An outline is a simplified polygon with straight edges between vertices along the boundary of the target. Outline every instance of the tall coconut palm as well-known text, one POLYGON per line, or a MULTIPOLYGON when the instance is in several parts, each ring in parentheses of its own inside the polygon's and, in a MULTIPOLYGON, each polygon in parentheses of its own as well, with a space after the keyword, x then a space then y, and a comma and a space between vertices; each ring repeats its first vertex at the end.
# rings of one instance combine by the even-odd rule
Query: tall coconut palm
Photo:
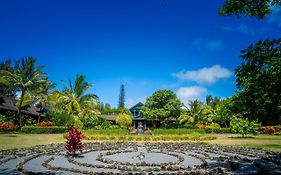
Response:
POLYGON ((64 84, 64 90, 62 91, 58 91, 58 90, 53 93, 53 98, 54 96, 57 100, 57 104, 55 108, 58 110, 62 111, 66 111, 69 115, 69 117, 72 115, 78 116, 82 116, 89 113, 95 114, 99 114, 98 107, 98 100, 97 102, 98 97, 96 95, 92 94, 86 94, 86 92, 92 85, 92 84, 85 81, 85 76, 79 75, 77 75, 74 85, 70 79, 69 78, 69 83, 68 87, 64 81, 61 82, 64 84))
POLYGON ((17 62, 16 69, 12 72, 4 70, 1 71, 2 77, 0 78, 0 82, 6 85, 18 88, 19 92, 19 99, 17 105, 17 109, 18 109, 17 113, 19 117, 20 121, 20 127, 22 126, 21 115, 21 111, 25 97, 26 93, 30 90, 35 90, 39 86, 46 81, 47 74, 41 72, 44 66, 40 66, 36 67, 35 65, 36 61, 33 57, 26 57, 21 59, 21 60, 17 62))

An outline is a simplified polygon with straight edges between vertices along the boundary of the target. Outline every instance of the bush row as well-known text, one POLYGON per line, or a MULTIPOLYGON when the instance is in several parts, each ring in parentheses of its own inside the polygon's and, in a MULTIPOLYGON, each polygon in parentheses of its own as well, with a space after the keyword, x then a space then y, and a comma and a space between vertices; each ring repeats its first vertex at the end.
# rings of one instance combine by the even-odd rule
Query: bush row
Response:
POLYGON ((67 128, 62 126, 53 126, 45 127, 29 126, 23 126, 21 129, 21 131, 25 133, 36 134, 51 133, 49 134, 56 133, 63 133, 67 132, 67 128))
POLYGON ((86 140, 105 141, 196 141, 213 140, 217 138, 217 137, 209 135, 195 134, 190 134, 188 135, 170 135, 152 136, 146 136, 128 135, 118 136, 110 135, 112 136, 100 135, 89 135, 91 136, 86 135, 85 138, 86 140))
POLYGON ((277 132, 281 132, 281 126, 263 126, 260 128, 260 132, 266 134, 272 134, 277 132))
POLYGON ((89 130, 84 130, 83 133, 87 135, 127 135, 129 133, 127 129, 109 129, 101 130, 91 129, 87 129, 89 130))

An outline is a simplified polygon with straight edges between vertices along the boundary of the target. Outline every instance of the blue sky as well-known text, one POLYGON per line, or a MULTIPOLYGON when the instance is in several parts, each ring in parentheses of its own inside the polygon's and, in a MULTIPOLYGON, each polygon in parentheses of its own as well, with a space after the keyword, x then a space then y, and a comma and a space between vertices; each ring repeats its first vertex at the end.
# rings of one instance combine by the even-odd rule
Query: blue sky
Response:
POLYGON ((36 57, 38 65, 46 65, 44 71, 48 73, 51 80, 61 87, 60 80, 65 80, 69 77, 74 78, 78 73, 87 76, 87 81, 93 83, 93 87, 88 91, 98 95, 101 101, 117 106, 120 85, 124 83, 126 90, 126 103, 128 107, 139 101, 144 102, 146 97, 150 96, 155 91, 161 89, 172 89, 184 103, 194 99, 204 99, 207 94, 223 97, 231 96, 235 91, 235 83, 234 70, 241 62, 239 55, 241 50, 261 39, 280 37, 281 21, 281 9, 274 9, 274 13, 262 21, 252 18, 223 17, 217 14, 217 10, 224 4, 222 0, 187 1, 183 0, 169 0, 165 1, 157 0, 85 0, 78 1, 62 0, 31 0, 19 1, 11 0, 1 0, 0 11, 0 57, 1 61, 7 58, 19 58, 23 56, 32 56, 36 57))

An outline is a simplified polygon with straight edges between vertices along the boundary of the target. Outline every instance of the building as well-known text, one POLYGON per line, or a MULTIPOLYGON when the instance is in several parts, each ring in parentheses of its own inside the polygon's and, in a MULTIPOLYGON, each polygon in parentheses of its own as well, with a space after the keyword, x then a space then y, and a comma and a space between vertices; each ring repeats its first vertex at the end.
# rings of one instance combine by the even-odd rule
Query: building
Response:
POLYGON ((147 119, 143 117, 141 113, 140 112, 141 109, 144 104, 140 102, 138 103, 129 109, 130 110, 132 114, 133 124, 134 129, 136 129, 140 123, 141 124, 142 124, 144 128, 145 131, 147 127, 147 119))
MULTIPOLYGON (((16 106, 16 99, 12 98, 13 97, 8 97, 1 95, 0 96, 0 113, 4 113, 8 111, 15 112, 19 111, 18 110, 16 106)), ((22 111, 21 109, 22 114, 29 116, 39 116, 40 112, 39 108, 33 105, 29 105, 22 107, 22 111)), ((43 114, 41 114, 42 117, 46 116, 43 114)))

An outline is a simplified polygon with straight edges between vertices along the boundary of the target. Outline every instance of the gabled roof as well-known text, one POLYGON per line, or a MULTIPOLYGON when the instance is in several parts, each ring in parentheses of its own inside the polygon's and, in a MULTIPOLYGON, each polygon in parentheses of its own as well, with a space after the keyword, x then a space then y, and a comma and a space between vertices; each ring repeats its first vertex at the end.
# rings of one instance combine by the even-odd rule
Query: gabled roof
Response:
MULTIPOLYGON (((0 109, 4 110, 13 111, 17 111, 16 102, 16 100, 15 99, 11 97, 7 97, 2 95, 0 95, 0 109)), ((33 115, 38 116, 39 114, 39 108, 38 108, 33 105, 30 105, 26 106, 26 108, 22 110, 22 113, 29 115, 33 115)), ((46 115, 41 115, 44 116, 46 115)))
POLYGON ((140 110, 140 109, 144 104, 140 102, 138 103, 129 109, 131 111, 136 110, 140 110))

